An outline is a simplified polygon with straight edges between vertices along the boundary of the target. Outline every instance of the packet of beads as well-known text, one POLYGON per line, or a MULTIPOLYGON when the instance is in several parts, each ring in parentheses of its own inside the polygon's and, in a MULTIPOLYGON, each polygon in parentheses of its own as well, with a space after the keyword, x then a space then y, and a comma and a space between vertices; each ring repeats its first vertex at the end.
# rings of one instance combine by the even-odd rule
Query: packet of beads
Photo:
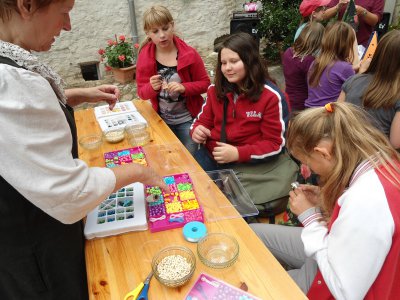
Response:
POLYGON ((189 292, 184 299, 227 299, 250 300, 260 300, 262 299, 244 291, 217 278, 204 273, 201 273, 192 287, 189 292))
POLYGON ((200 205, 197 199, 192 181, 188 173, 183 173, 181 174, 170 175, 164 177, 164 181, 168 186, 170 190, 168 194, 156 186, 146 186, 145 191, 145 195, 148 208, 150 232, 155 232, 182 227, 188 222, 197 221, 204 222, 203 210, 200 205))
POLYGON ((121 150, 104 153, 104 157, 106 166, 107 167, 111 168, 117 166, 115 165, 119 165, 131 163, 136 163, 141 164, 146 166, 148 165, 147 163, 145 154, 142 147, 135 147, 133 148, 123 149, 121 150))

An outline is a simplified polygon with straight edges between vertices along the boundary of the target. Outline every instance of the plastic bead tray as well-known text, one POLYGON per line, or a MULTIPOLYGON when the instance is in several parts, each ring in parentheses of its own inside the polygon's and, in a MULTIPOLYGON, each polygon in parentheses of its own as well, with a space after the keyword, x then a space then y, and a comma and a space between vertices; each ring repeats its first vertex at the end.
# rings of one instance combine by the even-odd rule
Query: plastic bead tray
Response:
POLYGON ((146 200, 148 208, 150 232, 155 232, 182 227, 187 223, 193 221, 197 221, 204 222, 203 211, 197 199, 191 178, 186 172, 181 174, 170 175, 164 177, 164 182, 170 187, 170 194, 167 194, 158 187, 152 186, 146 186, 145 193, 146 200))
POLYGON ((106 166, 107 167, 111 168, 116 166, 117 165, 132 163, 136 163, 144 165, 147 165, 146 157, 142 147, 137 147, 120 150, 104 153, 105 162, 106 166))
POLYGON ((118 234, 130 231, 145 230, 148 228, 146 217, 146 212, 144 196, 144 186, 140 183, 134 183, 122 188, 115 193, 113 193, 96 208, 88 214, 86 221, 84 232, 87 239, 91 239, 97 237, 101 237, 118 234))

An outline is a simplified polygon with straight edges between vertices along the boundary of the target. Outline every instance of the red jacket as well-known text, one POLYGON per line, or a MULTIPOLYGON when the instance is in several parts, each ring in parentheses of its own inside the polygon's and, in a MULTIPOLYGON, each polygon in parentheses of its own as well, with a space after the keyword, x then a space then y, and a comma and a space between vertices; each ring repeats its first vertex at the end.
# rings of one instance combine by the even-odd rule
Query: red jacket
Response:
MULTIPOLYGON (((389 206, 395 225, 395 230, 392 239, 392 245, 378 276, 368 291, 364 298, 368 300, 381 300, 400 299, 400 235, 400 192, 381 172, 377 172, 378 177, 384 189, 389 206)), ((320 271, 318 271, 307 295, 310 300, 317 300, 334 299, 325 282, 320 271)), ((332 216, 329 229, 338 216, 341 207, 336 203, 332 216)), ((387 174, 387 171, 381 168, 382 172, 387 174)))
MULTIPOLYGON (((209 85, 211 84, 203 62, 200 56, 195 49, 186 44, 185 42, 177 37, 174 37, 174 43, 178 50, 177 71, 185 88, 185 93, 181 95, 186 97, 186 102, 187 108, 194 118, 199 112, 204 101, 204 100, 201 94, 206 92, 209 85)), ((155 56, 156 47, 154 43, 150 42, 140 50, 136 67, 136 72, 137 92, 140 98, 147 100, 150 99, 153 107, 158 113, 159 110, 158 95, 158 91, 154 91, 150 83, 150 77, 157 74, 157 66, 155 56)))
MULTIPOLYGON (((285 143, 285 120, 289 113, 285 98, 273 84, 265 84, 265 87, 257 102, 252 102, 241 94, 234 105, 232 93, 227 94, 229 102, 227 109, 226 136, 228 143, 237 147, 239 154, 239 158, 238 162, 262 161, 278 154, 283 150, 285 143)), ((223 119, 223 101, 218 101, 216 95, 215 88, 212 84, 207 92, 207 99, 202 108, 202 110, 194 121, 190 134, 192 135, 194 129, 200 124, 211 130, 211 135, 207 140, 206 145, 211 154, 221 136, 221 127, 223 119)))

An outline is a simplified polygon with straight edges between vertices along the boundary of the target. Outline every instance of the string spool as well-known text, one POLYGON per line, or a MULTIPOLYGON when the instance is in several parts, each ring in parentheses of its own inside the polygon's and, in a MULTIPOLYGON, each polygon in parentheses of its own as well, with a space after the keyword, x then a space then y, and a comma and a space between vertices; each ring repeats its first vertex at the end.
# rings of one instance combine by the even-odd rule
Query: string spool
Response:
POLYGON ((207 230, 205 225, 201 222, 197 221, 193 221, 188 223, 183 227, 183 235, 186 240, 193 243, 196 243, 203 237, 207 234, 207 230))

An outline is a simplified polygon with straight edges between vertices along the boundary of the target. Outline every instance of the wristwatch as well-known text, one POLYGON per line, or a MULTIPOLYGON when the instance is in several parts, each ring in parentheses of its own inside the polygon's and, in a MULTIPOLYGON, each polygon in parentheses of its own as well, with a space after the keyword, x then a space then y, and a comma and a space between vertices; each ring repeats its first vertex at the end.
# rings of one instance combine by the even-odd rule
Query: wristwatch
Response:
POLYGON ((368 12, 367 9, 364 8, 363 13, 362 11, 362 16, 365 17, 366 16, 368 12))

